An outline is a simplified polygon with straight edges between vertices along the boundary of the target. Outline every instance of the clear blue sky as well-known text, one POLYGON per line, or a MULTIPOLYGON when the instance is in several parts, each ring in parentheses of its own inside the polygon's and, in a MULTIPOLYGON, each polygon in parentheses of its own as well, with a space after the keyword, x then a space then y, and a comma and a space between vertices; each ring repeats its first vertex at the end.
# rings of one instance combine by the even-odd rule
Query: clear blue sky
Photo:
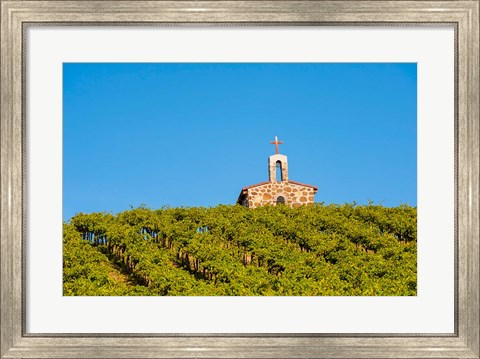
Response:
POLYGON ((268 180, 267 157, 275 152, 270 142, 276 136, 284 142, 279 152, 288 156, 290 179, 318 186, 315 202, 336 203, 366 203, 370 200, 388 206, 407 204, 416 206, 417 146, 417 65, 412 63, 356 64, 284 63, 280 64, 258 63, 114 64, 64 63, 63 68, 63 216, 65 221, 78 212, 106 211, 114 213, 143 204, 155 209, 164 206, 214 206, 218 204, 234 204, 242 187, 268 180))

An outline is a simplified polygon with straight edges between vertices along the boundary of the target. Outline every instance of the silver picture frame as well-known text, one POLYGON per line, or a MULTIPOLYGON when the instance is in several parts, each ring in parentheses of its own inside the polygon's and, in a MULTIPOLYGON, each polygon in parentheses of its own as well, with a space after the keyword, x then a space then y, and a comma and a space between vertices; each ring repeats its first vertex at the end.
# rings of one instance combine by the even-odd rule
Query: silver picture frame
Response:
POLYGON ((1 73, 0 168, 1 172, 0 195, 0 279, 0 358, 9 358, 480 358, 480 341, 479 328, 480 316, 479 185, 480 139, 479 94, 479 0, 455 1, 351 1, 347 0, 327 1, 118 1, 107 0, 87 1, 76 0, 25 1, 1 1, 1 73), (371 26, 450 25, 455 27, 455 216, 455 330, 453 334, 308 334, 150 334, 32 334, 25 331, 25 246, 26 206, 25 165, 25 30, 31 24, 117 26, 166 24, 170 26, 207 25, 260 25, 319 26, 366 25, 371 26))

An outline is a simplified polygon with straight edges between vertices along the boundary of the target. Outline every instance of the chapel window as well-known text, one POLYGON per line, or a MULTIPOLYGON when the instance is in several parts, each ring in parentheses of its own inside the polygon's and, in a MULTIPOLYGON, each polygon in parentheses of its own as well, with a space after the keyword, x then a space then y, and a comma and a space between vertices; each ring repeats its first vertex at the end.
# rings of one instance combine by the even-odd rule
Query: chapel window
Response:
POLYGON ((283 181, 282 170, 282 162, 280 161, 276 161, 276 181, 279 182, 283 181))

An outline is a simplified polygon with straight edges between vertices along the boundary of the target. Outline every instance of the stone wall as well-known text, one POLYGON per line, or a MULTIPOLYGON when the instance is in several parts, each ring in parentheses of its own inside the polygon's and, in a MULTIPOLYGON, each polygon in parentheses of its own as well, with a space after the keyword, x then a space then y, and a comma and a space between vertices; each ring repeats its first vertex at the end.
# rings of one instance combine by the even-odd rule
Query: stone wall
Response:
POLYGON ((314 195, 316 192, 316 188, 299 184, 291 183, 287 181, 281 182, 270 182, 256 186, 247 189, 248 193, 247 195, 248 207, 253 208, 269 204, 272 205, 276 205, 278 196, 283 196, 285 200, 285 204, 294 208, 308 204, 313 204, 314 200, 314 195))

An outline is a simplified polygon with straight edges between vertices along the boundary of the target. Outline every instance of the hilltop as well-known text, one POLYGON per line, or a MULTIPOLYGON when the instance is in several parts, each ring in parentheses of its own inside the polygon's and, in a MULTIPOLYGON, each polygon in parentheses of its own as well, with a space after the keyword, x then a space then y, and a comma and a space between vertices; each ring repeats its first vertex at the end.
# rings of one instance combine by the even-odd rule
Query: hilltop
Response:
POLYGON ((417 208, 404 205, 392 208, 375 205, 331 205, 315 204, 296 208, 280 205, 249 209, 239 205, 231 206, 150 209, 141 207, 114 215, 105 213, 78 214, 65 224, 63 235, 64 295, 191 295, 208 296, 212 295, 237 296, 262 295, 352 296, 367 295, 409 296, 417 294, 417 208))

